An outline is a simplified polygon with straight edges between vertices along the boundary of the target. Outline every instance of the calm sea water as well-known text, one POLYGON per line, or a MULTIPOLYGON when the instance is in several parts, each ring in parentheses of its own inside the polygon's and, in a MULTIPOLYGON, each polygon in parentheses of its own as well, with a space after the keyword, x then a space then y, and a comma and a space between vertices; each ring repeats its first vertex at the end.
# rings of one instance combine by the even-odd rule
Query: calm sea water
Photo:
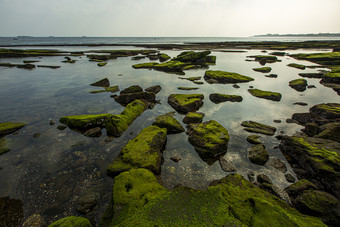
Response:
MULTIPOLYGON (((98 205, 91 214, 97 222, 111 198, 112 179, 106 176, 106 168, 117 156, 124 145, 144 128, 152 124, 157 116, 175 110, 167 104, 168 95, 176 93, 200 93, 205 95, 204 104, 200 111, 205 113, 204 121, 215 120, 229 130, 230 140, 228 151, 225 158, 236 167, 237 172, 245 176, 250 172, 267 174, 275 184, 282 188, 289 185, 282 172, 266 164, 262 166, 252 164, 247 157, 247 150, 251 145, 245 140, 249 134, 240 125, 242 121, 252 120, 277 127, 277 133, 281 132, 290 135, 300 130, 301 126, 285 123, 295 112, 307 112, 311 106, 325 102, 339 102, 339 96, 331 89, 320 84, 318 79, 307 79, 309 85, 317 86, 299 93, 288 86, 290 80, 299 78, 298 72, 317 72, 321 69, 309 69, 303 70, 287 67, 292 62, 308 65, 316 65, 309 62, 295 60, 287 56, 278 58, 283 61, 267 65, 273 68, 271 72, 279 76, 275 79, 265 77, 263 73, 256 72, 251 69, 261 65, 257 62, 245 61, 249 55, 264 54, 257 50, 246 50, 242 53, 232 53, 213 51, 212 55, 217 56, 217 63, 209 69, 234 72, 253 77, 254 81, 240 85, 238 90, 230 84, 208 84, 203 80, 205 69, 186 71, 185 77, 202 76, 203 85, 197 85, 189 81, 180 79, 178 75, 144 69, 137 70, 130 67, 134 64, 150 61, 146 60, 133 61, 130 57, 109 60, 105 67, 98 67, 95 62, 89 62, 86 56, 71 57, 76 60, 75 64, 62 63, 65 57, 52 57, 0 59, 0 62, 20 63, 24 60, 38 60, 37 64, 62 66, 58 69, 40 68, 30 70, 0 67, 0 122, 16 121, 29 123, 20 132, 5 137, 7 145, 12 151, 0 156, 0 197, 9 196, 23 201, 25 217, 38 213, 42 213, 48 222, 69 215, 80 215, 75 209, 79 196, 87 190, 96 190, 101 196, 98 205), (121 90, 137 84, 144 88, 161 84, 162 90, 157 96, 161 103, 156 105, 154 109, 145 111, 120 138, 108 138, 104 131, 100 138, 89 138, 69 129, 62 131, 57 129, 59 117, 67 115, 109 113, 118 114, 124 109, 110 97, 111 93, 91 94, 89 92, 98 88, 88 85, 103 78, 108 78, 112 85, 119 85, 121 90), (281 101, 277 102, 256 98, 250 95, 247 90, 250 86, 261 89, 280 92, 283 96, 281 101), (219 93, 241 95, 244 100, 239 103, 229 102, 214 104, 208 98, 211 93, 219 93), (181 86, 198 87, 196 91, 181 91, 176 88, 181 86), (308 106, 293 106, 293 102, 308 102, 308 106), (281 120, 281 123, 274 123, 273 120, 281 120), (56 125, 49 125, 51 119, 56 125)), ((161 175, 165 186, 170 189, 179 184, 203 190, 213 180, 219 179, 228 174, 222 170, 217 161, 211 166, 202 161, 188 141, 187 135, 182 133, 175 135, 169 135, 164 155, 164 162, 161 175), (178 156, 182 159, 177 164, 169 159, 174 156, 178 156)), ((262 135, 263 139, 271 158, 278 158, 287 164, 288 173, 294 174, 281 152, 273 147, 280 142, 273 137, 262 135)), ((88 42, 100 39, 104 42, 120 42, 121 38, 69 38, 45 38, 33 42, 53 42, 48 39, 56 39, 62 42, 88 42)), ((158 42, 188 42, 190 38, 181 39, 173 38, 156 38, 158 42)), ((78 47, 55 47, 56 49, 89 51, 98 48, 78 47)), ((152 42, 152 38, 146 38, 141 41, 136 38, 128 38, 133 42, 152 42)), ((181 51, 162 51, 174 58, 181 51)), ((319 50, 295 50, 288 53, 317 52, 319 50)), ((101 47, 98 49, 128 49, 116 47, 101 47)), ((184 116, 176 113, 176 117, 181 123, 184 116)), ((215 41, 219 38, 208 38, 215 41)), ((1 38, 1 43, 6 42, 1 38)))

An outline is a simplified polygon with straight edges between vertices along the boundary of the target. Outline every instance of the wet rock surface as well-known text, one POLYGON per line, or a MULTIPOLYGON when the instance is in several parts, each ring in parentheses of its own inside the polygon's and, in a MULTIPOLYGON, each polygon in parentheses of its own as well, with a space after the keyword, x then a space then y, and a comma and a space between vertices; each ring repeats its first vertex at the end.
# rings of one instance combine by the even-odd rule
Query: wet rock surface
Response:
POLYGON ((243 126, 245 131, 257 133, 268 135, 274 135, 276 131, 276 128, 272 126, 267 125, 252 121, 243 121, 241 124, 241 126, 243 126))
POLYGON ((269 155, 264 145, 262 144, 258 144, 253 146, 247 150, 248 152, 248 157, 251 162, 255 164, 262 165, 264 165, 267 161, 269 157, 269 155))
POLYGON ((171 106, 177 111, 181 113, 186 113, 198 110, 203 104, 204 95, 202 94, 173 94, 168 97, 168 102, 170 106, 171 106))

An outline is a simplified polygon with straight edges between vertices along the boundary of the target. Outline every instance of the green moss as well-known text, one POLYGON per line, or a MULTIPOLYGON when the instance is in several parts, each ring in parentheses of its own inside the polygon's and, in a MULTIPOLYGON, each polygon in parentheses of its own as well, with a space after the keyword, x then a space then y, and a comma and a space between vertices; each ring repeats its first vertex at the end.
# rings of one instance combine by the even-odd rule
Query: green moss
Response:
POLYGON ((107 62, 101 62, 97 64, 100 68, 101 67, 107 65, 107 62))
POLYGON ((168 55, 164 53, 163 53, 159 55, 159 58, 162 63, 162 61, 166 61, 172 58, 168 55))
POLYGON ((109 92, 114 93, 119 91, 119 87, 118 85, 116 86, 104 87, 104 90, 98 90, 92 91, 89 93, 95 94, 105 92, 109 92))
POLYGON ((0 136, 3 136, 14 132, 20 129, 26 125, 26 123, 14 122, 3 122, 5 123, 0 123, 0 136))
POLYGON ((59 119, 60 123, 64 124, 71 128, 81 129, 85 129, 90 127, 94 127, 103 125, 110 116, 110 114, 98 114, 96 115, 79 115, 69 116, 65 116, 59 119))
POLYGON ((333 69, 332 72, 329 72, 323 75, 322 78, 321 82, 332 83, 340 84, 340 72, 333 72, 333 69))
POLYGON ((196 63, 212 62, 213 62, 213 60, 212 58, 208 58, 208 61, 206 58, 210 53, 211 55, 211 51, 196 52, 192 51, 186 51, 184 52, 183 52, 179 55, 176 57, 172 59, 172 61, 189 62, 194 64, 196 63))
POLYGON ((4 48, 0 49, 0 57, 10 58, 12 57, 16 58, 21 57, 28 57, 33 56, 31 57, 46 56, 58 56, 65 55, 65 53, 63 53, 57 50, 51 50, 35 49, 29 50, 31 49, 2 49, 4 48))
POLYGON ((110 115, 106 120, 104 125, 107 131, 108 135, 112 135, 118 137, 124 132, 135 119, 145 111, 148 105, 147 103, 140 100, 136 100, 128 104, 122 113, 118 115, 110 115))
POLYGON ((297 59, 304 60, 306 60, 323 65, 339 65, 340 61, 340 52, 328 52, 326 53, 302 54, 290 55, 293 57, 297 59))
POLYGON ((128 170, 132 168, 145 168, 150 170, 156 174, 160 174, 160 167, 162 159, 162 155, 161 152, 165 145, 167 133, 167 129, 154 126, 150 126, 145 128, 133 139, 128 142, 121 150, 120 154, 108 168, 107 172, 109 176, 114 176, 124 171, 128 170))
POLYGON ((304 65, 299 64, 295 63, 291 63, 286 66, 292 67, 303 70, 307 67, 304 65))
POLYGON ((285 191, 289 194, 290 197, 295 197, 300 194, 301 194, 302 191, 309 189, 317 189, 316 185, 305 179, 302 179, 292 184, 286 188, 285 187, 285 191))
POLYGON ((10 147, 9 149, 6 145, 6 140, 4 138, 0 138, 0 155, 4 154, 10 151, 10 147))
POLYGON ((187 124, 190 123, 201 123, 203 119, 203 118, 205 115, 204 113, 196 112, 188 112, 185 117, 184 116, 183 122, 187 124))
POLYGON ((156 62, 148 62, 150 63, 146 63, 136 64, 132 66, 132 67, 136 69, 145 68, 154 68, 155 65, 160 64, 156 62))
POLYGON ((203 104, 202 100, 204 99, 204 95, 202 94, 171 94, 168 98, 168 102, 172 107, 178 111, 186 113, 191 111, 198 110, 203 104))
POLYGON ((246 127, 243 129, 249 132, 252 132, 259 133, 267 135, 274 135, 276 131, 276 128, 272 126, 267 125, 252 121, 244 121, 240 124, 244 127, 246 127))
POLYGON ((220 70, 215 71, 211 70, 207 70, 205 73, 204 79, 208 82, 211 83, 215 83, 210 81, 213 80, 219 83, 242 83, 251 81, 255 80, 253 78, 249 77, 236 73, 229 72, 223 71, 218 71, 220 70))
POLYGON ((269 155, 264 145, 262 144, 257 144, 248 149, 248 157, 251 162, 260 165, 264 165, 267 161, 269 157, 269 155))
POLYGON ((320 109, 327 113, 332 114, 338 117, 340 117, 340 106, 338 105, 332 105, 326 104, 322 103, 324 104, 319 104, 312 107, 315 108, 320 109))
POLYGON ((243 100, 242 96, 236 95, 230 95, 215 93, 211 94, 210 93, 209 99, 213 102, 217 104, 223 102, 227 101, 236 102, 241 102, 243 100))
POLYGON ((92 225, 88 219, 81 217, 71 216, 69 216, 58 220, 54 222, 47 226, 50 227, 92 227, 92 225))
POLYGON ((170 134, 173 133, 180 133, 185 131, 185 130, 178 120, 177 122, 177 120, 173 117, 168 115, 161 115, 156 118, 156 120, 151 124, 154 125, 155 125, 161 128, 166 128, 168 133, 170 134))
POLYGON ((169 193, 166 189, 159 184, 156 178, 153 173, 148 170, 144 169, 134 169, 122 173, 115 178, 113 189, 113 202, 114 200, 113 212, 114 216, 111 225, 116 225, 120 223, 134 214, 140 209, 157 198, 161 196, 169 193))
POLYGON ((248 92, 252 95, 259 98, 262 98, 274 101, 280 101, 282 96, 280 93, 269 91, 265 91, 258 89, 248 89, 248 92))
POLYGON ((261 67, 259 68, 253 68, 254 71, 265 73, 269 73, 272 69, 271 67, 261 67))
POLYGON ((162 63, 155 65, 154 64, 154 69, 162 71, 174 72, 178 71, 182 71, 184 67, 186 64, 182 62, 178 61, 170 60, 172 61, 164 62, 166 63, 162 63))
POLYGON ((260 144, 263 143, 259 140, 261 137, 257 135, 249 135, 246 139, 249 143, 254 144, 260 144))
POLYGON ((289 82, 290 87, 291 86, 307 86, 307 81, 304 79, 296 79, 289 82))

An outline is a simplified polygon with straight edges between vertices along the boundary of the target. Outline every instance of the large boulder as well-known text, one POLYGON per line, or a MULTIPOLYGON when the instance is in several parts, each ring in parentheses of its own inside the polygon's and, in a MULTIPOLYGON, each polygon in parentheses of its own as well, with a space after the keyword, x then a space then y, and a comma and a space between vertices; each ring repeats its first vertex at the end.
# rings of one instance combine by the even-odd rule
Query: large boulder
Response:
POLYGON ((257 144, 248 149, 248 157, 251 162, 255 164, 262 165, 264 165, 267 161, 269 157, 269 155, 264 145, 262 144, 257 144))
POLYGON ((171 106, 177 111, 183 113, 185 113, 198 110, 203 104, 204 95, 202 94, 171 94, 168 98, 168 102, 170 106, 171 106))
POLYGON ((215 70, 217 71, 212 70, 208 70, 205 72, 204 79, 209 83, 220 83, 224 84, 231 83, 243 83, 255 80, 253 78, 236 73, 223 71, 215 70))
POLYGON ((109 166, 106 173, 110 176, 116 176, 120 173, 129 170, 133 168, 144 168, 149 170, 156 174, 160 174, 161 170, 161 164, 163 160, 162 152, 163 152, 166 143, 167 129, 154 126, 150 126, 143 129, 135 138, 131 140, 122 148, 120 153, 118 157, 109 166))
POLYGON ((260 90, 261 89, 248 89, 248 92, 252 95, 256 97, 270 100, 275 101, 280 101, 282 97, 282 95, 280 93, 276 92, 260 90))
POLYGON ((227 152, 228 147, 229 137, 228 130, 221 125, 217 122, 213 120, 198 124, 190 124, 187 132, 189 141, 194 147, 200 157, 210 165, 214 163, 219 157, 227 152))

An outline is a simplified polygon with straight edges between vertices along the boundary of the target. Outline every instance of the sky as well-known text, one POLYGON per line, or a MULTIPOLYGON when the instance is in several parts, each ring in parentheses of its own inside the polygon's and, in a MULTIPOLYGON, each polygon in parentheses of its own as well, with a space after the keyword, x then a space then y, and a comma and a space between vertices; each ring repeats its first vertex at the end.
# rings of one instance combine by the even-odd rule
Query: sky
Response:
POLYGON ((80 36, 103 37, 246 37, 261 34, 293 34, 316 33, 340 33, 340 0, 0 0, 0 36, 16 36, 20 35, 37 36, 80 36))

